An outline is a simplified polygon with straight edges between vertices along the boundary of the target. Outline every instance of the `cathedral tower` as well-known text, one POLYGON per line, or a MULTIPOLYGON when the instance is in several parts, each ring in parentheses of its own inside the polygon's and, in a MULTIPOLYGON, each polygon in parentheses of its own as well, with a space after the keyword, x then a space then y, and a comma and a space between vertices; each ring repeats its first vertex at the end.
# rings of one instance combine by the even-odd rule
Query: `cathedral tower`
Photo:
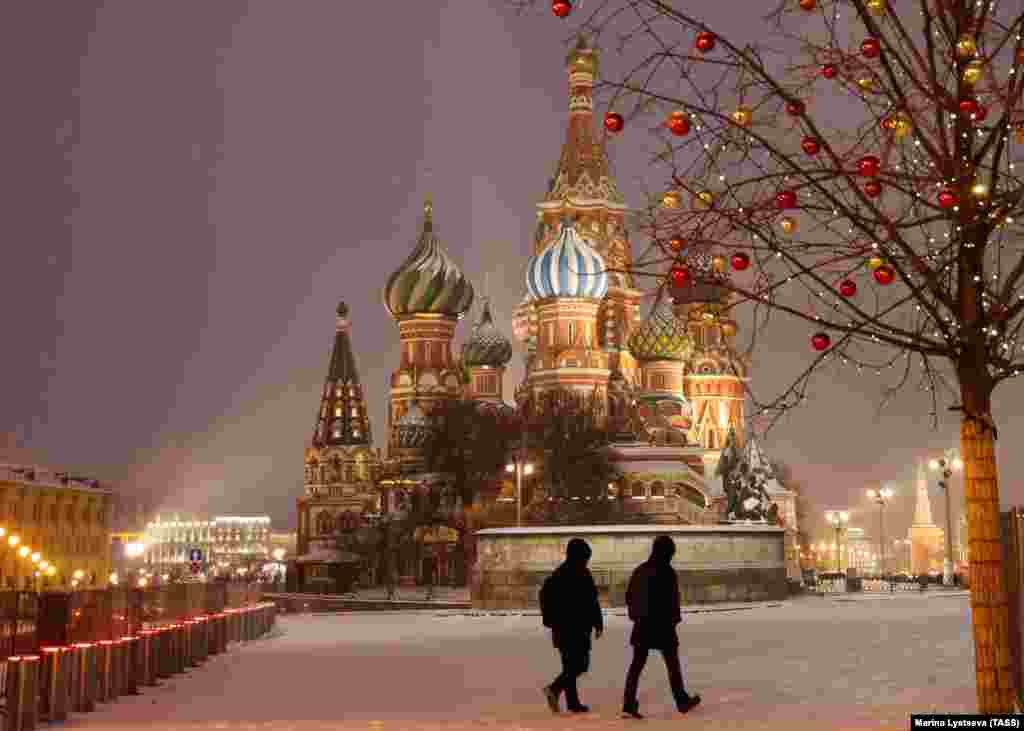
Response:
POLYGON ((736 324, 729 311, 731 294, 725 285, 728 276, 724 257, 711 255, 705 250, 695 249, 688 253, 685 263, 690 275, 688 285, 671 289, 676 316, 685 322, 694 347, 686 364, 683 387, 685 396, 693 404, 694 418, 691 434, 692 441, 708 450, 721 450, 726 443, 730 430, 735 430, 737 446, 745 444, 746 408, 746 383, 749 379, 749 364, 747 358, 735 349, 736 324))
POLYGON ((441 245, 432 222, 432 205, 429 198, 424 206, 424 217, 420 236, 411 254, 388 279, 383 291, 385 306, 398 325, 401 348, 399 367, 391 375, 388 419, 389 455, 417 449, 419 443, 406 443, 405 434, 422 435, 421 423, 438 402, 460 397, 463 379, 451 352, 451 343, 457 323, 471 307, 474 295, 472 285, 441 245), (402 420, 408 412, 415 423, 405 424, 402 420), (416 428, 400 429, 401 425, 416 428))
POLYGON ((603 259, 577 232, 575 222, 567 218, 562 223, 559 237, 531 259, 527 269, 527 284, 537 316, 536 356, 527 377, 527 383, 532 392, 538 393, 562 388, 595 393, 599 399, 605 398, 609 377, 608 354, 598 347, 597 314, 608 288, 608 277, 603 259))
POLYGON ((479 322, 475 325, 472 333, 463 345, 462 352, 462 362, 468 373, 467 398, 492 401, 503 403, 504 396, 503 385, 505 369, 512 356, 511 342, 495 327, 491 313, 489 300, 485 299, 479 322))
MULTIPOLYGON (((625 345, 629 332, 638 315, 640 291, 633 289, 631 248, 625 225, 626 205, 610 173, 604 143, 595 136, 592 91, 599 68, 598 54, 582 36, 565 58, 568 81, 568 119, 566 137, 554 175, 549 180, 544 198, 537 206, 538 221, 531 252, 536 257, 560 237, 562 220, 567 218, 575 222, 576 234, 592 245, 606 265, 608 278, 607 289, 593 315, 594 346, 607 353, 607 368, 631 382, 635 379, 636 364, 625 345)), ((526 344, 527 372, 534 369, 541 326, 539 309, 529 293, 514 313, 514 335, 526 344)))
POLYGON ((364 513, 377 511, 378 497, 374 486, 380 464, 372 445, 372 437, 366 403, 355 360, 350 335, 351 324, 347 305, 341 302, 337 309, 335 336, 311 442, 305 452, 304 495, 297 500, 298 523, 297 550, 298 581, 304 587, 332 588, 338 580, 338 570, 342 562, 335 549, 337 534, 342 528, 358 526, 364 513))

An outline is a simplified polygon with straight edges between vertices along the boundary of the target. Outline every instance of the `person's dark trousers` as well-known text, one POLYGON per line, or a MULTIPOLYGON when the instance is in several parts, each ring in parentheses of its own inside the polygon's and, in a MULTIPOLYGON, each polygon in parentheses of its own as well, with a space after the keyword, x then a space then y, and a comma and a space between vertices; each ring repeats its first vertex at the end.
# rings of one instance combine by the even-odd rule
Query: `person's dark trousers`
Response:
POLYGON ((577 687, 577 678, 589 669, 589 649, 582 646, 564 646, 559 648, 562 664, 562 672, 552 683, 550 687, 556 694, 565 693, 567 706, 570 709, 577 708, 581 705, 577 687))
MULTIPOLYGON (((634 708, 638 707, 637 691, 640 676, 645 666, 649 652, 648 647, 634 646, 633 658, 627 673, 624 694, 624 709, 634 708)), ((677 707, 682 706, 689 697, 685 690, 679 659, 678 646, 673 645, 660 649, 667 668, 671 688, 677 707)))

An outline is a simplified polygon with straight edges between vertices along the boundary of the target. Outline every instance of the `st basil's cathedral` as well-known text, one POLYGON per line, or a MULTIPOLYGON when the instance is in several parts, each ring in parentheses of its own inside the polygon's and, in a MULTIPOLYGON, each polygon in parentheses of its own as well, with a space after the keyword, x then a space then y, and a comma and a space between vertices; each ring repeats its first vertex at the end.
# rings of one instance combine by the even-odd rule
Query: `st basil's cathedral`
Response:
MULTIPOLYGON (((616 424, 628 424, 608 447, 622 479, 609 486, 609 497, 621 498, 624 521, 675 524, 716 524, 726 517, 726 495, 717 469, 723 451, 767 473, 767 494, 787 530, 787 551, 795 568, 796 498, 771 475, 770 466, 746 426, 745 404, 750 363, 734 346, 737 325, 730 315, 725 261, 694 250, 688 256, 692 285, 672 292, 672 298, 640 290, 631 274, 632 248, 625 220, 630 211, 612 176, 603 140, 595 135, 592 90, 599 66, 598 52, 581 38, 567 55, 569 124, 557 167, 537 208, 537 223, 526 268, 524 295, 513 314, 513 335, 522 348, 526 375, 507 403, 504 373, 513 355, 512 343, 499 329, 486 299, 457 357, 451 346, 458 326, 475 302, 473 285, 439 240, 430 201, 425 204, 420 234, 410 254, 387 279, 383 291, 384 305, 397 326, 401 354, 391 377, 383 455, 373 442, 366 401, 355 360, 348 307, 338 306, 334 344, 311 439, 305 451, 304 492, 298 499, 298 585, 313 590, 339 584, 340 567, 355 565, 361 558, 338 541, 342 532, 403 514, 411 491, 424 485, 443 486, 445 475, 417 472, 418 458, 431 433, 431 414, 442 402, 469 398, 484 407, 512 411, 528 397, 563 389, 596 398, 616 424)), ((431 571, 443 582, 465 580, 461 534, 451 529, 423 537, 427 559, 400 569, 406 581, 424 580, 431 571)), ((525 502, 544 501, 543 475, 536 474, 523 494, 525 502)), ((508 482, 496 499, 513 500, 514 486, 508 482)))

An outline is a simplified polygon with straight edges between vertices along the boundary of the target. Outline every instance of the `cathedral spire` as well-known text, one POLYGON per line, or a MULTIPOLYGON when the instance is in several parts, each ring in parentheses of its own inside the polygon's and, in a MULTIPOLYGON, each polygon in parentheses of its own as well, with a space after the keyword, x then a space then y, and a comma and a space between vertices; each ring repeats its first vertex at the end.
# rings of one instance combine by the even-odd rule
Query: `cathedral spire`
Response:
POLYGON ((336 332, 312 443, 317 448, 345 445, 368 445, 372 443, 369 420, 351 343, 349 312, 348 306, 343 301, 337 307, 336 332))

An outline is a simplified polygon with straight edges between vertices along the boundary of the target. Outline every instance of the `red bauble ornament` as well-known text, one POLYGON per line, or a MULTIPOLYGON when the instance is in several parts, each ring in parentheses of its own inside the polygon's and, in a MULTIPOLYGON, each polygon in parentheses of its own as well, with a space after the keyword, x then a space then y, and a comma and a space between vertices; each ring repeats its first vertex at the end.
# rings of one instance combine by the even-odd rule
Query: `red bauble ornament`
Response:
POLYGON ((804 152, 808 155, 816 155, 820 150, 820 143, 815 137, 805 137, 802 141, 801 145, 804 152))
POLYGON ((871 155, 860 158, 857 164, 858 172, 865 177, 876 177, 880 171, 880 161, 878 157, 871 155))
POLYGON ((795 208, 797 203, 797 194, 791 190, 785 190, 778 193, 775 198, 775 207, 781 210, 795 208))
POLYGON ((681 265, 675 265, 670 269, 669 276, 672 285, 676 287, 681 287, 686 285, 690 277, 690 272, 687 266, 681 265))
POLYGON ((787 103, 786 108, 787 113, 792 116, 800 116, 804 114, 805 110, 805 104, 801 101, 797 100, 787 103))
POLYGON ((940 208, 945 209, 950 209, 957 205, 959 201, 957 193, 950 189, 945 189, 938 194, 937 201, 940 208))
POLYGON ((685 239, 681 236, 677 234, 672 236, 669 240, 669 246, 673 252, 679 252, 684 248, 685 244, 685 239))
POLYGON ((988 111, 986 106, 981 104, 977 104, 977 109, 974 113, 974 122, 982 122, 987 116, 988 111))
POLYGON ((803 10, 809 12, 815 10, 817 6, 817 0, 799 0, 799 7, 803 10))
POLYGON ((736 252, 731 257, 731 264, 733 269, 739 271, 746 270, 750 264, 750 256, 744 252, 736 252))
POLYGON ((979 112, 980 106, 976 100, 972 99, 964 99, 959 104, 959 110, 961 114, 968 115, 975 115, 979 112))
POLYGON ((831 337, 826 333, 820 332, 812 336, 811 340, 813 348, 817 351, 823 351, 829 348, 831 344, 831 337))
POLYGON ((683 111, 674 111, 670 116, 667 125, 670 130, 674 135, 683 136, 690 132, 691 126, 688 116, 683 111))
POLYGON ((882 185, 880 182, 872 180, 865 184, 864 189, 866 195, 871 198, 876 198, 882 194, 882 185))
POLYGON ((873 276, 877 283, 881 285, 886 286, 894 282, 896 275, 895 270, 890 266, 885 263, 874 270, 873 276))
POLYGON ((838 69, 836 65, 832 64, 826 64, 822 66, 821 71, 822 76, 827 79, 832 79, 836 77, 838 73, 838 69))
POLYGON ((857 285, 853 280, 845 279, 839 284, 839 292, 844 297, 853 297, 857 291, 857 285))
POLYGON ((913 260, 913 266, 915 270, 918 274, 924 275, 928 274, 930 270, 927 262, 923 258, 915 256, 913 260))
POLYGON ((716 36, 712 33, 704 31, 697 35, 695 45, 696 49, 702 53, 707 53, 714 49, 716 42, 716 36))
POLYGON ((553 0, 551 8, 554 15, 560 18, 564 18, 571 14, 572 10, 572 3, 568 0, 553 0))
POLYGON ((881 45, 878 39, 874 38, 866 38, 861 45, 861 52, 863 56, 870 59, 877 58, 881 52, 881 45))
POLYGON ((610 132, 614 133, 618 133, 622 131, 624 127, 624 118, 619 114, 614 112, 610 112, 605 115, 604 124, 605 128, 610 132))

